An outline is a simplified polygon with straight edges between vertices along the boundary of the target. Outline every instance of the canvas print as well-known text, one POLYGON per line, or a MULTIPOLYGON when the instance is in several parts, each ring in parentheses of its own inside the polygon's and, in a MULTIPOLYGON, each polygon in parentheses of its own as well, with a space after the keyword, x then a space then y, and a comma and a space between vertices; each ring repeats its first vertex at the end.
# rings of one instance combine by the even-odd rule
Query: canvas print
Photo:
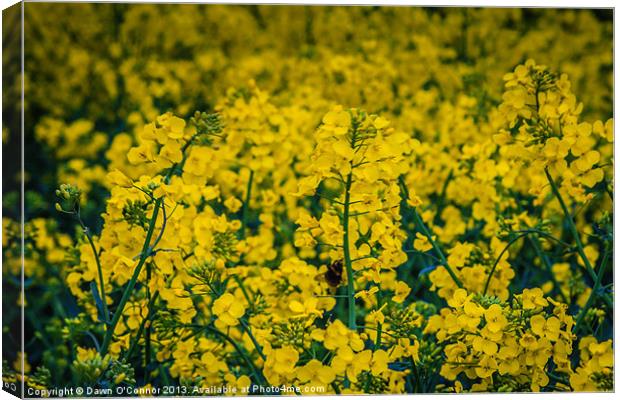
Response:
POLYGON ((503 392, 593 392, 614 390, 613 171, 613 9, 599 9, 86 3, 21 3, 3 11, 3 84, 2 389, 23 397, 76 397, 306 395, 503 392))

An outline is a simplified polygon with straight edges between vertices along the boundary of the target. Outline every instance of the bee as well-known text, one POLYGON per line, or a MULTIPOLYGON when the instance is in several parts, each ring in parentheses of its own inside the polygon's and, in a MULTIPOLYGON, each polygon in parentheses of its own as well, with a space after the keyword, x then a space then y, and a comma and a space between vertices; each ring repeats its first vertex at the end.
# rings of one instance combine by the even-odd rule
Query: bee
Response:
POLYGON ((344 268, 343 260, 339 259, 334 261, 327 266, 327 271, 317 276, 317 279, 327 282, 330 287, 335 288, 339 286, 343 281, 343 266, 344 268))

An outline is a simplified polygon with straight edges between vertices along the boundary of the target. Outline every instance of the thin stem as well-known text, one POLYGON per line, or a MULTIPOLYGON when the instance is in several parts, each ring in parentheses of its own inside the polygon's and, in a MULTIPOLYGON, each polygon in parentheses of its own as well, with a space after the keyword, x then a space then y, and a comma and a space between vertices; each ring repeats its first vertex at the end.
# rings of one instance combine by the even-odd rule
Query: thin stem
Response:
POLYGON ((538 239, 534 237, 530 236, 529 238, 536 253, 545 267, 549 275, 554 287, 557 291, 565 304, 570 305, 568 300, 564 294, 552 271, 552 267, 548 259, 542 250, 539 243, 538 239))
POLYGON ((522 233, 517 236, 508 242, 509 243, 505 246, 496 259, 490 271, 485 284, 484 289, 482 295, 486 295, 492 277, 499 263, 505 254, 512 245, 520 239, 527 236, 530 233, 522 233))
POLYGON ((337 245, 326 243, 317 242, 316 245, 316 246, 320 246, 336 248, 343 248, 343 246, 339 245, 337 245))
MULTIPOLYGON (((560 193, 556 183, 553 179, 548 170, 548 168, 545 168, 545 173, 554 194, 560 204, 569 227, 569 229, 575 241, 577 247, 577 251, 585 266, 588 273, 593 281, 596 282, 598 277, 585 253, 583 245, 581 241, 579 233, 564 201, 560 193)), ((609 297, 604 294, 602 297, 608 307, 613 309, 613 304, 609 297)))
POLYGON ((146 309, 148 309, 147 316, 142 320, 137 333, 124 357, 125 362, 130 358, 138 344, 139 341, 143 333, 146 323, 150 320, 152 316, 152 312, 154 303, 158 297, 159 294, 157 290, 150 299, 146 309))
POLYGON ((102 267, 100 261, 93 239, 88 228, 84 226, 83 230, 92 250, 96 261, 98 273, 98 277, 100 285, 101 296, 102 302, 103 307, 104 319, 106 326, 106 330, 110 322, 110 317, 108 308, 107 303, 104 280, 102 271, 102 267))
POLYGON ((569 229, 575 241, 577 247, 577 251, 585 265, 587 271, 591 278, 596 281, 597 277, 591 264, 584 251, 583 245, 581 241, 580 236, 575 225, 573 220, 563 199, 558 189, 557 185, 551 176, 547 168, 545 168, 545 173, 548 180, 551 186, 553 193, 558 200, 560 204, 564 214, 569 227, 569 229))
POLYGON ((415 388, 419 393, 420 385, 420 378, 416 363, 415 362, 413 359, 413 357, 411 357, 411 361, 413 376, 414 374, 415 384, 415 388))
POLYGON ((365 259, 376 258, 378 257, 371 255, 365 255, 367 256, 363 256, 356 258, 352 259, 351 262, 355 262, 360 261, 365 259))
POLYGON ((89 243, 93 253, 96 263, 98 272, 98 276, 100 287, 103 310, 104 316, 103 316, 106 327, 106 331, 110 322, 109 309, 108 311, 107 301, 104 282, 102 268, 99 257, 99 255, 93 240, 89 229, 84 223, 81 218, 79 202, 75 211, 75 214, 80 225, 89 243))
POLYGON ((528 229, 526 230, 518 230, 513 232, 516 233, 533 233, 550 240, 555 242, 563 246, 568 248, 572 248, 573 247, 569 244, 557 238, 552 235, 538 229, 528 229))
MULTIPOLYGON (((158 235, 152 246, 152 251, 158 245, 162 238, 167 224, 168 218, 166 212, 165 206, 165 202, 162 201, 162 202, 161 206, 163 219, 162 226, 158 235)), ((175 204, 175 207, 172 212, 174 212, 175 211, 177 206, 175 204)))
POLYGON ((226 334, 220 331, 217 328, 208 325, 200 327, 211 332, 219 336, 228 342, 234 347, 237 352, 244 360, 248 366, 254 373, 254 374, 260 381, 265 382, 264 378, 262 376, 250 358, 246 354, 236 341, 234 340, 226 334))
MULTIPOLYGON (((148 378, 148 365, 150 364, 151 354, 151 326, 150 323, 146 330, 145 335, 144 362, 144 376, 145 382, 148 378)), ((147 274, 146 283, 146 298, 151 299, 150 287, 151 275, 152 264, 156 264, 153 261, 146 264, 146 270, 147 274)), ((147 318, 151 313, 151 301, 147 305, 147 318)), ((162 202, 162 210, 165 211, 165 206, 162 202)), ((161 231, 163 233, 163 226, 161 231)), ((153 247, 156 245, 154 243, 153 247)), ((157 243, 157 240, 154 242, 157 243)))
POLYGON ((405 249, 407 250, 403 250, 403 252, 408 253, 413 253, 418 254, 431 258, 437 262, 441 264, 442 262, 441 260, 433 255, 423 251, 421 251, 414 249, 405 249))
MULTIPOLYGON (((422 232, 426 236, 440 260, 442 264, 446 269, 449 274, 458 287, 461 288, 464 286, 460 280, 449 265, 446 258, 438 245, 433 238, 431 233, 424 223, 421 217, 418 213, 415 207, 411 207, 413 214, 415 224, 422 232)), ((404 181, 403 176, 399 177, 399 182, 401 189, 402 194, 405 200, 409 198, 409 193, 404 181)))
POLYGON ((383 208, 374 210, 360 212, 356 212, 350 213, 349 217, 355 217, 364 215, 376 212, 386 211, 399 207, 397 204, 396 206, 388 207, 383 208))
POLYGON ((258 343, 251 330, 247 323, 242 319, 239 320, 247 335, 248 335, 256 349, 258 353, 263 360, 266 360, 266 356, 265 356, 259 343, 258 343))
MULTIPOLYGON (((382 333, 395 339, 405 338, 403 337, 405 336, 399 336, 394 334, 387 331, 383 332, 382 333)), ((365 326, 359 326, 356 328, 362 329, 366 329, 373 330, 377 332, 379 332, 379 327, 375 327, 367 326, 363 325, 365 326)))
POLYGON ((104 339, 101 349, 101 355, 104 356, 107 352, 109 346, 116 326, 121 318, 124 308, 131 295, 143 266, 150 253, 150 242, 153 236, 154 231, 159 209, 163 200, 160 197, 155 203, 152 217, 148 229, 145 241, 141 253, 140 259, 129 282, 124 291, 116 311, 113 316, 112 320, 106 333, 104 339))
POLYGON ((565 378, 559 376, 551 372, 547 371, 546 374, 557 382, 561 383, 565 385, 570 385, 569 381, 565 378))
POLYGON ((241 290, 244 296, 248 302, 250 306, 253 306, 253 301, 250 297, 246 288, 241 279, 238 275, 234 275, 233 277, 236 282, 241 290))
MULTIPOLYGON (((85 334, 90 337, 94 344, 97 351, 99 351, 100 347, 97 339, 94 334, 93 335, 90 331, 86 331, 85 334)), ((51 344, 48 343, 47 340, 44 340, 44 343, 46 343, 46 345, 51 347, 51 344)))
POLYGON ((434 250, 437 254, 442 264, 446 269, 449 274, 458 287, 461 288, 464 286, 460 280, 449 265, 445 256, 441 250, 439 246, 433 238, 431 233, 424 223, 421 217, 415 208, 412 208, 415 224, 420 228, 431 244, 434 250))
POLYGON ((350 192, 352 181, 352 172, 349 172, 345 185, 345 193, 343 217, 343 243, 344 259, 347 275, 347 286, 348 308, 348 316, 349 328, 356 329, 356 318, 354 292, 354 277, 349 246, 349 224, 350 192))
POLYGON ((586 314, 593 302, 601 285, 602 279, 606 269, 607 263, 609 257, 610 251, 606 251, 601 262, 595 283, 585 304, 578 316, 575 325, 573 329, 573 333, 577 333, 579 328, 583 321, 586 314))
MULTIPOLYGON (((240 322, 245 331, 250 338, 254 345, 257 351, 263 360, 267 359, 266 358, 262 350, 262 348, 254 336, 249 325, 242 319, 240 319, 240 322)), ((254 302, 250 297, 248 292, 243 283, 242 279, 235 275, 234 276, 235 280, 249 304, 252 308, 254 306, 254 302)))
POLYGON ((334 203, 342 206, 345 204, 335 199, 317 192, 315 195, 320 198, 327 200, 332 203, 334 203))

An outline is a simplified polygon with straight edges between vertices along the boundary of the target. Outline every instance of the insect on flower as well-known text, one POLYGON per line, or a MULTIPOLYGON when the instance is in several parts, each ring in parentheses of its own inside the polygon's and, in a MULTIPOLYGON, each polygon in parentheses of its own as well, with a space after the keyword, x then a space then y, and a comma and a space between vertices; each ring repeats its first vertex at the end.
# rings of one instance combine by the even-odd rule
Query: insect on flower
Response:
POLYGON ((338 259, 330 263, 327 267, 327 271, 321 274, 317 275, 316 279, 318 280, 327 282, 330 287, 336 288, 342 284, 343 280, 343 268, 344 264, 342 259, 338 259))

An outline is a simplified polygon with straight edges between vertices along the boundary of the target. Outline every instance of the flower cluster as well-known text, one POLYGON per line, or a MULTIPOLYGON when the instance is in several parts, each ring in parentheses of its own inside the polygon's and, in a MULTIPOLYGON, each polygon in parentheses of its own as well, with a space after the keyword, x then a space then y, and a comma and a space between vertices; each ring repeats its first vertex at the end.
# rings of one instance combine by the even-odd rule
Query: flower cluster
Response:
POLYGON ((460 390, 485 391, 538 391, 549 384, 548 365, 554 363, 554 374, 568 375, 572 373, 569 357, 572 352, 573 335, 571 331, 574 324, 573 318, 566 313, 566 305, 544 298, 542 289, 534 288, 515 295, 511 302, 505 302, 493 297, 470 294, 464 289, 458 289, 448 301, 448 308, 442 309, 439 314, 430 318, 426 331, 435 333, 439 341, 445 343, 444 351, 446 360, 439 373, 447 379, 454 381, 462 374, 467 377, 471 387, 465 387, 461 384, 455 386, 460 390))
MULTIPOLYGON (((3 341, 19 347, 13 327, 21 322, 18 305, 26 308, 24 353, 3 362, 3 379, 16 383, 24 371, 27 386, 42 389, 74 383, 99 389, 177 387, 180 394, 197 395, 195 388, 235 387, 238 394, 261 394, 265 388, 291 386, 306 394, 537 391, 613 391, 613 213, 612 24, 605 10, 554 10, 182 5, 34 4, 26 6, 28 47, 26 62, 26 138, 33 154, 23 176, 11 169, 3 189, 3 321, 3 341), (21 236, 21 177, 24 181, 25 225, 21 236), (22 239, 25 287, 21 288, 22 239)), ((2 134, 7 155, 20 141, 16 125, 9 120, 2 134)))

